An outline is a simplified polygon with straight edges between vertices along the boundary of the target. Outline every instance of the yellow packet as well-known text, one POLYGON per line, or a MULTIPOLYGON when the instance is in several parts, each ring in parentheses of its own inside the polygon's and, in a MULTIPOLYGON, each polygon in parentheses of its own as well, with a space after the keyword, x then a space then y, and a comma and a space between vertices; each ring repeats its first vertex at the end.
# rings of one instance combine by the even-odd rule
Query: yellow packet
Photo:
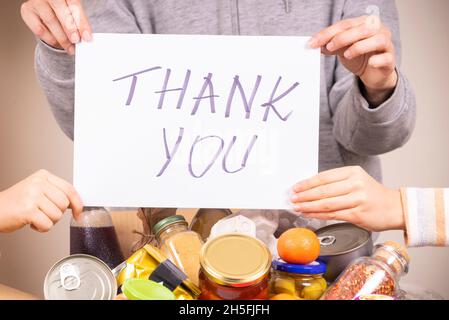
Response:
POLYGON ((117 276, 117 283, 119 287, 128 279, 133 278, 140 278, 149 279, 157 282, 161 282, 173 292, 177 300, 193 300, 198 298, 201 292, 199 288, 191 281, 187 277, 180 269, 169 260, 156 248, 150 245, 146 245, 137 251, 130 257, 126 260, 126 264, 117 276))

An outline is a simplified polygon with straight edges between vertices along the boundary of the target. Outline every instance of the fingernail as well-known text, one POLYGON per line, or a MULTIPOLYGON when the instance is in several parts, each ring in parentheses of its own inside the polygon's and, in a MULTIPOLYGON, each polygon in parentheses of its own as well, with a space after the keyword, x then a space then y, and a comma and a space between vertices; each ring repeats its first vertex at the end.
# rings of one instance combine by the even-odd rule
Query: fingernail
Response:
POLYGON ((347 59, 351 59, 352 55, 350 51, 348 50, 344 52, 344 57, 347 59))
POLYGON ((309 48, 317 48, 318 44, 318 42, 315 38, 311 38, 308 42, 307 44, 309 48))
POLYGON ((68 54, 72 56, 75 55, 75 50, 74 46, 70 46, 67 50, 68 54))
POLYGON ((335 46, 336 45, 332 42, 329 42, 326 47, 327 50, 332 51, 335 46))
POLYGON ((88 31, 84 31, 82 36, 84 41, 89 42, 92 40, 92 36, 88 31))
POLYGON ((294 205, 294 210, 297 211, 301 211, 302 210, 302 206, 298 204, 299 205, 294 205))
POLYGON ((78 43, 80 40, 78 32, 73 32, 71 35, 71 42, 74 44, 78 43))
POLYGON ((299 200, 299 196, 298 195, 294 195, 290 197, 290 200, 293 202, 297 202, 299 200))

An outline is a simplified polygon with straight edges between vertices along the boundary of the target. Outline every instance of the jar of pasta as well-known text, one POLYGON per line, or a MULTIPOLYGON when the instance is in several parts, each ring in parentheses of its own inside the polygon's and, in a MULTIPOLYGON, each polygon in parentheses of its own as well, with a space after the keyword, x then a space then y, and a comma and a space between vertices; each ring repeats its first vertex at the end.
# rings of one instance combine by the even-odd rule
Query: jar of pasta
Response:
POLYGON ((161 250, 167 257, 170 260, 183 271, 192 282, 198 285, 198 276, 200 267, 199 260, 200 251, 203 244, 203 241, 197 233, 188 229, 188 224, 182 215, 176 215, 174 216, 170 216, 158 222, 154 227, 154 232, 160 248, 161 250))
POLYGON ((261 300, 268 299, 269 276, 271 261, 271 254, 267 246, 258 239, 242 234, 225 234, 208 241, 202 248, 200 259, 201 268, 200 273, 199 283, 201 291, 200 299, 207 300, 261 300))
POLYGON ((294 264, 287 263, 280 259, 272 261, 272 272, 270 290, 270 295, 284 294, 288 294, 297 298, 297 299, 312 300, 318 300, 325 291, 327 287, 327 283, 323 276, 326 271, 326 264, 320 261, 316 261, 306 265, 294 264))

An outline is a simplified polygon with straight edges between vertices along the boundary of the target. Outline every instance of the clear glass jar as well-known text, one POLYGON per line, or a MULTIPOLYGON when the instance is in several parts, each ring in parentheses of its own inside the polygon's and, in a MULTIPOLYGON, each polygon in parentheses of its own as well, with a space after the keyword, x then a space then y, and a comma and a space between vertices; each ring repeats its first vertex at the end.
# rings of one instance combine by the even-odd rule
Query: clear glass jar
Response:
POLYGON ((299 299, 310 300, 318 300, 325 291, 327 287, 327 283, 323 276, 326 271, 326 265, 324 262, 316 261, 307 265, 289 264, 279 259, 273 261, 272 266, 273 269, 271 277, 270 290, 270 296, 278 294, 289 294, 299 299))
POLYGON ((72 217, 70 225, 70 254, 86 254, 94 256, 102 260, 112 269, 124 261, 124 258, 113 223, 112 219, 108 211, 103 208, 89 207, 91 208, 85 208, 78 221, 72 217))
POLYGON ((363 296, 376 295, 382 295, 396 298, 399 292, 399 279, 408 272, 409 257, 405 248, 398 243, 390 241, 376 246, 372 256, 359 258, 349 265, 322 297, 325 300, 353 300, 358 299, 363 300, 363 296))
POLYGON ((198 285, 199 281, 198 276, 200 267, 199 258, 200 252, 203 242, 200 236, 195 232, 188 229, 188 224, 182 215, 174 215, 166 218, 158 222, 154 227, 155 235, 161 250, 173 263, 181 269, 194 284, 198 285))
POLYGON ((203 247, 201 251, 200 262, 201 266, 199 284, 201 291, 200 299, 207 300, 263 300, 268 299, 269 287, 269 278, 271 262, 271 254, 266 245, 256 238, 241 234, 226 234, 214 238, 208 241, 203 247))
POLYGON ((201 290, 200 300, 266 300, 269 296, 269 279, 268 274, 254 284, 243 286, 237 286, 223 285, 218 283, 206 275, 202 269, 199 275, 200 286, 201 290))

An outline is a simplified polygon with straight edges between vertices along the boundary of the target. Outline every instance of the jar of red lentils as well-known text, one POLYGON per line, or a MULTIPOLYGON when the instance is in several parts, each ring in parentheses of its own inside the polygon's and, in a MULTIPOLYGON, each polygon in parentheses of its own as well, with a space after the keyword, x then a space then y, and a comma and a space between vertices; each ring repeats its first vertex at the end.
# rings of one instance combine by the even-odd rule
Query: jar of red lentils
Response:
POLYGON ((378 295, 387 296, 395 298, 399 291, 399 279, 408 272, 408 267, 410 259, 408 254, 405 248, 396 242, 390 241, 383 244, 377 245, 373 254, 371 257, 362 257, 357 259, 348 266, 329 289, 325 293, 322 298, 325 300, 360 300, 360 297, 372 295, 378 295))
POLYGON ((269 291, 269 276, 272 257, 270 251, 264 243, 255 238, 241 234, 226 234, 210 240, 203 246, 200 256, 200 266, 199 282, 201 293, 200 299, 207 300, 261 300, 268 299, 269 291))

